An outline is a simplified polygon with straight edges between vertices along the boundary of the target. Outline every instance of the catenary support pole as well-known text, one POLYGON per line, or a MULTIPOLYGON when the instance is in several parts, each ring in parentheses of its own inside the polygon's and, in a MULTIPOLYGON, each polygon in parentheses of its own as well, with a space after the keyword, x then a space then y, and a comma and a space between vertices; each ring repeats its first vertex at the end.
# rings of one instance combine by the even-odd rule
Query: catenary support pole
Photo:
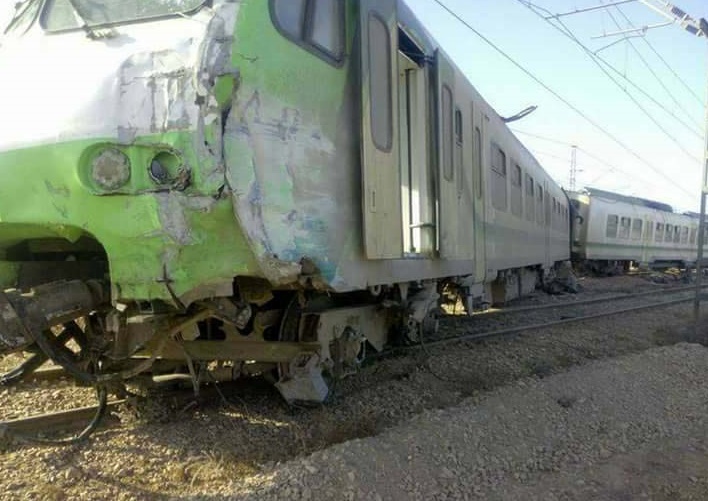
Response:
MULTIPOLYGON (((696 288, 694 302, 694 330, 697 338, 701 338, 700 327, 700 316, 701 290, 703 274, 703 262, 706 230, 705 226, 706 222, 706 199, 708 195, 708 78, 707 81, 707 99, 705 111, 705 117, 706 135, 704 145, 704 155, 703 170, 701 180, 701 195, 700 212, 697 247, 696 270, 696 288)), ((708 336, 702 340, 708 342, 708 336)))

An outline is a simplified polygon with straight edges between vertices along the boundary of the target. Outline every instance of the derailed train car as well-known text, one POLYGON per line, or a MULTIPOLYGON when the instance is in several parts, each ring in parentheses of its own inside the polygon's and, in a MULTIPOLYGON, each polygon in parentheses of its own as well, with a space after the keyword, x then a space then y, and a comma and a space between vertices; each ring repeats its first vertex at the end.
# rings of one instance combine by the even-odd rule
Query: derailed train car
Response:
POLYGON ((574 216, 572 227, 573 240, 572 245, 573 259, 579 266, 597 273, 620 273, 634 263, 641 266, 657 268, 675 266, 683 268, 696 262, 699 215, 677 213, 667 204, 641 198, 626 196, 593 188, 588 188, 582 192, 568 192, 574 216))
POLYGON ((35 357, 12 374, 17 378, 50 357, 80 380, 99 386, 145 373, 180 372, 220 380, 256 373, 271 373, 286 400, 321 401, 328 392, 325 376, 337 378, 354 372, 366 353, 402 339, 416 340, 430 329, 441 289, 452 284, 471 312, 475 302, 503 301, 532 290, 559 262, 569 259, 569 210, 566 196, 443 52, 403 2, 393 0, 182 0, 143 2, 84 0, 27 0, 20 2, 0 41, 2 132, 0 136, 0 261, 0 352, 34 350, 35 357), (72 337, 81 349, 64 347, 72 337))

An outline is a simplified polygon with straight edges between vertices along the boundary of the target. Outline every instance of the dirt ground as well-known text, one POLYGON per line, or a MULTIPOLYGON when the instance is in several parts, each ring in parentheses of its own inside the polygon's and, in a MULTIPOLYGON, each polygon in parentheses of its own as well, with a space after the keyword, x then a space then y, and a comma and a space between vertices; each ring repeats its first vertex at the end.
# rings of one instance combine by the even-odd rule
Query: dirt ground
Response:
MULTIPOLYGON (((651 353, 690 339, 690 305, 679 305, 636 314, 524 333, 512 339, 461 343, 384 359, 363 367, 357 376, 338 383, 328 404, 315 408, 288 408, 268 384, 252 380, 224 390, 224 399, 214 405, 177 407, 168 402, 118 412, 123 426, 99 432, 84 444, 63 448, 4 443, 0 457, 0 500, 134 500, 228 500, 237 496, 255 499, 376 499, 376 493, 384 499, 495 499, 554 499, 545 493, 558 492, 556 499, 640 499, 645 485, 652 499, 706 499, 704 465, 705 412, 683 402, 666 415, 647 424, 645 418, 667 403, 655 400, 658 393, 679 397, 684 393, 698 406, 708 401, 700 392, 708 375, 697 346, 655 356, 651 353), (350 490, 349 479, 375 481, 360 475, 370 470, 394 479, 396 468, 407 472, 412 466, 398 457, 369 455, 352 467, 337 462, 338 447, 355 451, 367 442, 380 452, 390 436, 399 442, 408 440, 408 433, 414 450, 409 455, 420 463, 420 471, 402 479, 403 490, 369 492, 362 483, 350 490), (630 401, 609 400, 605 411, 597 415, 576 392, 547 398, 530 390, 553 378, 562 388, 570 388, 570 381, 594 381, 593 387, 610 393, 623 385, 636 397, 630 401), (504 436, 513 438, 507 449, 512 452, 532 430, 548 430, 548 435, 536 446, 546 448, 522 459, 506 452, 491 454, 492 448, 504 446, 504 436), (593 447, 589 456, 562 439, 568 435, 569 410, 598 418, 570 435, 576 443, 593 447), (506 401, 482 422, 469 420, 501 392, 510 392, 506 401), (461 436, 436 439, 437 430, 452 429, 455 423, 468 423, 461 436), (610 409, 634 409, 638 412, 608 423, 607 416, 610 409), (423 428, 432 440, 420 443, 416 428, 433 418, 438 427, 423 428), (435 491, 414 490, 419 483, 424 486, 430 469, 435 491), (617 361, 618 366, 600 365, 591 380, 583 371, 590 366, 617 361), (467 444, 464 433, 476 433, 483 423, 485 435, 467 444), (451 483, 457 491, 437 484, 450 481, 450 475, 471 485, 451 483), (673 429, 678 422, 683 428, 680 436, 655 431, 673 429), (634 371, 632 378, 620 373, 624 363, 634 371), (313 478, 329 479, 329 487, 320 488, 313 478), (514 407, 528 394, 536 397, 524 400, 530 407, 514 407), (553 476, 553 467, 564 467, 562 476, 553 476), (612 477, 607 470, 630 472, 612 477), (578 471, 584 484, 572 480, 578 471), (603 371, 616 376, 601 379, 603 371), (556 445, 567 445, 562 455, 556 445), (504 423, 516 415, 519 421, 504 423), (655 386, 642 387, 646 380, 655 386)), ((65 382, 58 388, 37 383, 24 383, 15 388, 0 390, 0 415, 8 417, 91 399, 91 393, 65 382)), ((552 301, 664 287, 639 276, 587 280, 581 294, 537 298, 552 301)), ((451 334, 463 334, 475 328, 476 318, 452 317, 444 319, 440 328, 451 334)))

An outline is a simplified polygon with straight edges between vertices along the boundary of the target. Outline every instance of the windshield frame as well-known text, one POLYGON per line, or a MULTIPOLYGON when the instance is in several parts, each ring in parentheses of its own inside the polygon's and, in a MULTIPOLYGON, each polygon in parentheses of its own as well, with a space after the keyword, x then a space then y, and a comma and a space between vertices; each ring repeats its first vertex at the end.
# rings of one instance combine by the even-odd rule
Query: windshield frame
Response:
POLYGON ((200 3, 194 8, 183 11, 118 21, 114 21, 95 23, 90 23, 83 13, 75 7, 75 2, 68 0, 78 19, 77 25, 69 28, 53 29, 47 27, 47 19, 56 0, 35 0, 43 3, 38 16, 39 24, 42 30, 48 34, 57 34, 74 32, 89 29, 98 29, 137 24, 194 15, 200 10, 213 7, 214 0, 200 0, 200 3))
POLYGON ((43 9, 44 0, 26 0, 23 2, 18 2, 15 6, 14 11, 9 18, 6 24, 0 24, 0 37, 9 36, 13 35, 19 28, 22 32, 21 34, 26 33, 37 20, 43 9), (21 28, 23 24, 25 25, 23 31, 21 28))

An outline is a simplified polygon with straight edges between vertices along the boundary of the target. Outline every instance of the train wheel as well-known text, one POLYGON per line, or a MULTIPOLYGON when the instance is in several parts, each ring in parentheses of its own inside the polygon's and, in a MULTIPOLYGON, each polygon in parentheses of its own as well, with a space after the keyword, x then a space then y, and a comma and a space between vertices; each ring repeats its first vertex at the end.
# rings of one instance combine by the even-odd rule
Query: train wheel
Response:
MULTIPOLYGON (((329 386, 324 376, 320 363, 320 357, 315 354, 302 354, 289 362, 277 364, 277 380, 274 385, 289 404, 312 405, 322 404, 329 394, 329 386)), ((301 321, 303 309, 302 296, 295 294, 289 303, 284 312, 279 331, 279 341, 288 342, 296 342, 301 340, 301 321)), ((309 329, 318 327, 303 325, 304 333, 306 339, 309 329)))

